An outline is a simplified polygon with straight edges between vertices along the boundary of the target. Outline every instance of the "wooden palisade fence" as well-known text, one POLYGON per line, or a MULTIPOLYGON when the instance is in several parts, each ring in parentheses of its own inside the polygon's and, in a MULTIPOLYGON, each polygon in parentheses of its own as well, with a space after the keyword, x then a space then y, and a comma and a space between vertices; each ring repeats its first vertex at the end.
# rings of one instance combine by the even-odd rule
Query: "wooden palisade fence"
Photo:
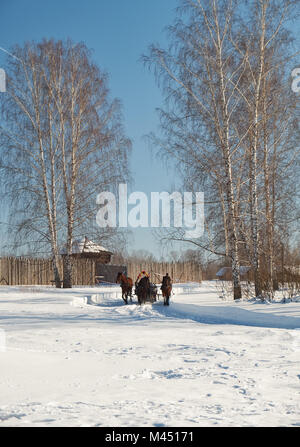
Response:
POLYGON ((168 272, 173 282, 202 282, 202 274, 201 267, 199 264, 191 262, 146 262, 141 263, 135 262, 128 262, 127 265, 128 276, 129 276, 135 281, 139 273, 143 270, 150 274, 151 278, 154 282, 160 282, 163 276, 168 272))
MULTIPOLYGON (((53 284, 54 277, 51 259, 4 257, 0 259, 0 285, 49 285, 53 284)), ((189 281, 196 282, 201 282, 202 278, 201 268, 198 264, 190 262, 175 262, 171 263, 157 262, 152 263, 148 262, 141 263, 135 262, 129 262, 126 264, 127 274, 135 281, 138 275, 142 270, 146 270, 151 276, 151 281, 159 283, 167 271, 174 282, 185 282, 189 281)), ((94 285, 97 272, 97 261, 91 259, 77 258, 72 260, 73 266, 73 285, 94 285)), ((106 270, 112 270, 114 277, 117 266, 104 265, 106 270)), ((59 267, 61 278, 63 278, 63 268, 62 259, 60 259, 59 267)))
MULTIPOLYGON (((5 257, 0 259, 0 285, 49 285, 53 284, 54 277, 52 263, 50 259, 40 259, 25 258, 5 257)), ((95 282, 95 262, 90 259, 73 259, 73 285, 93 285, 95 282)), ((63 267, 62 260, 60 258, 59 267, 61 278, 63 277, 63 267)))

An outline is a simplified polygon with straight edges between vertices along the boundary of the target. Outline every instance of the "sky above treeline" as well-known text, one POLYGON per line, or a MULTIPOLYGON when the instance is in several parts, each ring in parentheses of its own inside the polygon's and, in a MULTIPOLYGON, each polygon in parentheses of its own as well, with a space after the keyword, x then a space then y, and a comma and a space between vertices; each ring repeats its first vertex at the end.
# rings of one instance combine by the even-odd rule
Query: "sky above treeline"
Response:
MULTIPOLYGON (((0 47, 8 50, 15 44, 21 45, 26 41, 34 40, 38 41, 44 38, 65 39, 70 38, 75 42, 83 41, 93 52, 93 58, 100 68, 109 72, 109 84, 112 96, 120 99, 122 103, 126 133, 133 140, 133 148, 131 160, 131 171, 134 182, 130 189, 134 191, 143 191, 150 197, 150 191, 173 191, 180 187, 180 181, 171 165, 163 163, 149 147, 144 136, 158 129, 158 116, 155 109, 162 105, 162 96, 153 76, 143 65, 140 59, 151 43, 158 43, 162 46, 167 46, 167 36, 164 28, 173 22, 178 0, 88 0, 53 0, 49 1, 33 0, 0 0, 0 47)), ((147 249, 158 256, 165 255, 164 250, 155 242, 150 229, 136 229, 130 243, 130 249, 147 249)), ((0 50, 0 68, 5 64, 6 54, 0 50)))
MULTIPOLYGON (((164 28, 173 21, 177 0, 87 0, 83 2, 78 0, 53 0, 49 1, 31 0, 0 0, 0 47, 8 50, 15 44, 21 45, 26 41, 38 41, 44 38, 65 39, 70 38, 75 42, 84 42, 93 52, 93 58, 100 68, 108 72, 111 95, 120 99, 123 105, 123 113, 126 132, 133 142, 133 149, 131 159, 131 169, 134 182, 130 189, 134 191, 142 191, 149 195, 151 191, 167 191, 174 187, 174 171, 163 164, 149 148, 144 136, 157 129, 158 119, 155 108, 161 106, 162 96, 153 76, 143 65, 140 59, 151 43, 167 43, 164 28)), ((135 230, 130 239, 130 247, 136 249, 147 249, 159 256, 161 251, 152 236, 150 228, 135 230)), ((0 67, 4 66, 7 55, 0 50, 0 67)))

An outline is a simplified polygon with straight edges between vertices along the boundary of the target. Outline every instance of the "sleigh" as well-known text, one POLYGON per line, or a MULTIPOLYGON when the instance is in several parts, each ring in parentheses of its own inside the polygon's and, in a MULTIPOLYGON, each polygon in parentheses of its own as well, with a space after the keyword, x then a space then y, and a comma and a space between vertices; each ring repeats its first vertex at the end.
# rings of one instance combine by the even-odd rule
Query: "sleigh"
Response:
POLYGON ((142 280, 137 286, 135 289, 135 295, 137 296, 139 304, 151 303, 151 304, 157 301, 157 298, 158 292, 156 284, 152 283, 148 283, 150 284, 144 287, 143 283, 141 284, 142 280))

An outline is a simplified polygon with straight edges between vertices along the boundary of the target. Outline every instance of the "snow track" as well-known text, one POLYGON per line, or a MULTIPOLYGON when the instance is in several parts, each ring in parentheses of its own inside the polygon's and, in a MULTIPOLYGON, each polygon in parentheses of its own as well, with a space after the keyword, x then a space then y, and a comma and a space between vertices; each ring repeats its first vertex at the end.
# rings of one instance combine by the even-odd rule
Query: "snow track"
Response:
POLYGON ((121 298, 119 287, 79 288, 68 291, 42 287, 0 288, 0 328, 6 339, 6 352, 0 351, 0 426, 202 426, 257 426, 300 425, 300 330, 300 303, 281 304, 277 303, 269 305, 245 302, 225 302, 220 300, 213 283, 204 283, 201 287, 191 284, 175 286, 170 307, 164 307, 161 300, 153 305, 139 306, 135 303, 125 306, 121 298))
MULTIPOLYGON (((158 318, 162 317, 171 318, 178 318, 190 320, 203 324, 226 324, 248 326, 285 329, 300 329, 300 312, 296 312, 294 316, 281 314, 284 309, 284 305, 273 304, 273 309, 277 307, 281 307, 281 311, 278 315, 268 311, 268 304, 261 304, 245 302, 228 302, 225 306, 222 302, 214 300, 213 305, 209 305, 209 299, 202 302, 199 298, 199 292, 202 291, 200 286, 192 283, 190 284, 174 286, 175 294, 171 298, 171 305, 168 307, 163 306, 162 298, 157 302, 152 305, 148 305, 138 306, 132 303, 124 307, 124 303, 120 296, 120 292, 114 291, 104 292, 100 294, 95 294, 80 298, 75 298, 72 303, 75 306, 91 305, 109 307, 121 307, 120 314, 124 316, 131 316, 137 319, 147 317, 158 318)), ((295 303, 294 308, 298 309, 300 306, 295 303)), ((136 303, 135 297, 133 302, 136 303)))
POLYGON ((289 329, 300 329, 300 317, 282 316, 272 315, 247 309, 243 309, 233 306, 218 306, 217 308, 214 306, 202 306, 187 304, 181 304, 175 303, 167 311, 163 309, 162 313, 169 318, 170 316, 178 318, 190 319, 202 324, 224 324, 259 327, 289 329))

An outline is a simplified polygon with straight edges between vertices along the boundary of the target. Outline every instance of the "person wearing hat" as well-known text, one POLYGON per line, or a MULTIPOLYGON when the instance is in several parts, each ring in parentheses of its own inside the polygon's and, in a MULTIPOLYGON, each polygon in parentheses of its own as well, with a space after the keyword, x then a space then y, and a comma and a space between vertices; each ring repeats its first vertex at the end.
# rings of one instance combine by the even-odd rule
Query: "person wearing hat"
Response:
POLYGON ((170 277, 168 273, 167 272, 165 276, 163 276, 162 282, 162 286, 165 286, 163 285, 167 286, 172 285, 172 282, 170 277))
POLYGON ((148 277, 149 279, 149 274, 144 270, 142 270, 138 276, 135 283, 136 284, 144 277, 148 277))

